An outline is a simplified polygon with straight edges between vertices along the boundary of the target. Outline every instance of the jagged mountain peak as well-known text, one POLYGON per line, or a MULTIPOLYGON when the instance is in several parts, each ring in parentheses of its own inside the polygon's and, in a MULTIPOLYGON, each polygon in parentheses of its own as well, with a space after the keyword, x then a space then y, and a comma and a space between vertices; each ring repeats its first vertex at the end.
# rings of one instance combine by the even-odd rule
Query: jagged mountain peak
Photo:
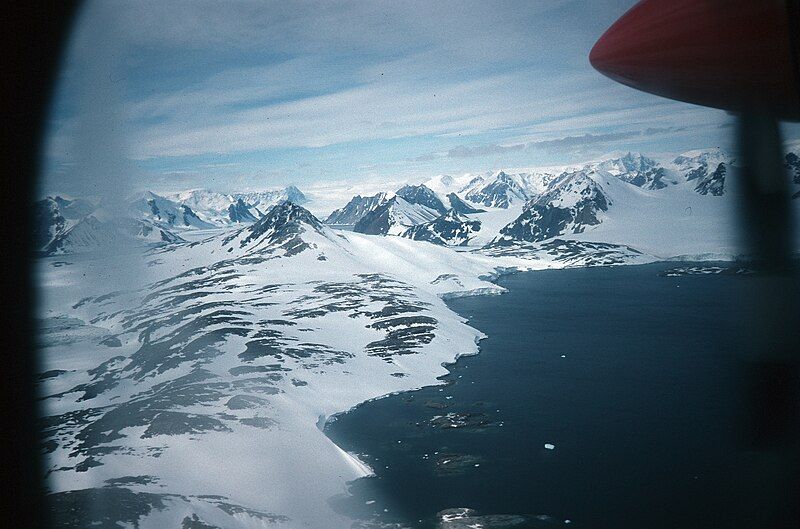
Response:
POLYGON ((276 229, 281 229, 289 225, 304 223, 316 229, 321 230, 323 226, 321 222, 311 213, 303 207, 290 200, 284 200, 271 207, 261 219, 248 229, 253 232, 258 230, 265 226, 273 227, 276 229))
POLYGON ((423 183, 418 185, 405 185, 396 191, 396 196, 400 197, 409 203, 416 204, 427 207, 441 214, 445 213, 447 209, 442 202, 434 192, 423 183))
POLYGON ((315 245, 314 241, 322 237, 330 239, 330 232, 314 215, 304 208, 290 201, 285 200, 271 207, 264 216, 254 223, 229 234, 212 239, 219 242, 225 252, 235 257, 257 253, 267 255, 282 250, 285 257, 295 255, 315 245))
POLYGON ((366 215, 381 205, 386 202, 386 193, 382 192, 371 196, 362 197, 360 194, 355 196, 343 207, 333 211, 325 220, 325 224, 336 225, 343 225, 347 226, 354 225, 366 215))
POLYGON ((500 208, 505 209, 515 202, 526 201, 531 197, 527 190, 524 182, 521 177, 508 174, 504 170, 493 172, 487 179, 482 179, 466 193, 465 198, 471 202, 489 207, 500 208))
POLYGON ((629 152, 622 157, 609 159, 596 163, 587 165, 586 168, 609 174, 623 181, 641 188, 655 190, 664 188, 668 185, 678 183, 673 180, 667 178, 667 172, 658 162, 640 153, 629 152))
POLYGON ((413 226, 404 231, 400 235, 406 238, 425 241, 440 245, 466 245, 481 228, 481 222, 461 216, 453 209, 449 209, 441 216, 431 221, 413 226))
POLYGON ((238 198, 235 203, 228 205, 228 214, 230 221, 235 223, 248 222, 255 222, 258 220, 256 216, 252 214, 248 205, 240 198, 238 198))
POLYGON ((439 200, 440 208, 434 209, 426 205, 414 202, 410 202, 400 195, 395 195, 368 213, 355 224, 352 231, 368 234, 399 234, 408 227, 430 221, 447 211, 439 200))
POLYGON ((638 152, 629 152, 619 160, 629 171, 639 171, 646 170, 655 166, 658 165, 657 162, 638 152))
POLYGON ((547 192, 530 200, 518 218, 500 230, 500 234, 489 246, 502 246, 521 241, 538 242, 568 233, 581 233, 588 227, 600 224, 599 212, 606 212, 611 204, 602 186, 597 182, 601 175, 592 169, 584 169, 563 173, 554 179, 547 192))
MULTIPOLYGON (((703 195, 722 196, 725 191, 725 182, 727 170, 725 163, 718 163, 716 167, 713 171, 705 170, 705 174, 700 178, 694 190, 703 195)), ((705 169, 706 165, 702 168, 705 169)))
POLYGON ((460 214, 472 214, 484 212, 485 210, 471 206, 463 200, 455 193, 451 193, 447 195, 447 196, 451 209, 452 210, 460 214))
POLYGON ((129 206, 134 218, 142 218, 175 228, 185 228, 206 229, 214 227, 214 225, 200 218, 189 205, 176 202, 151 191, 144 191, 134 196, 129 202, 129 206))

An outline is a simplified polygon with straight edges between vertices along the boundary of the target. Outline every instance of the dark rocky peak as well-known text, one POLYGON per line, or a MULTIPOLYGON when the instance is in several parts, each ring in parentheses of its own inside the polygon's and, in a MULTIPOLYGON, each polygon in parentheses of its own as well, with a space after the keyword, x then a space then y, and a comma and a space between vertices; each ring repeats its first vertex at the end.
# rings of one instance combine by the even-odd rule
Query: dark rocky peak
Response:
POLYGON ((451 193, 446 196, 449 202, 452 210, 459 214, 471 214, 484 212, 485 210, 478 208, 476 208, 468 204, 454 193, 451 193))
POLYGON ((443 215, 429 222, 413 226, 401 234, 402 237, 429 242, 440 245, 466 245, 481 228, 481 221, 473 220, 461 216, 451 208, 443 215))
POLYGON ((272 229, 279 231, 298 227, 303 223, 318 231, 322 230, 322 223, 312 214, 306 209, 286 199, 272 207, 268 211, 261 219, 248 229, 254 234, 263 233, 272 229))
POLYGON ((379 193, 372 196, 363 197, 359 195, 354 196, 345 206, 332 212, 325 221, 327 224, 340 225, 354 225, 366 215, 381 205, 386 202, 386 193, 379 193))
POLYGON ((233 222, 241 223, 242 222, 255 222, 258 220, 256 216, 251 213, 248 205, 239 197, 235 203, 230 205, 228 209, 229 218, 233 222))
POLYGON ((410 203, 427 207, 442 214, 446 213, 447 209, 441 201, 432 190, 423 184, 418 185, 409 185, 403 186, 395 194, 410 203))
POLYGON ((724 163, 719 163, 715 170, 700 179, 695 189, 699 194, 704 195, 722 196, 724 193, 727 168, 724 163))

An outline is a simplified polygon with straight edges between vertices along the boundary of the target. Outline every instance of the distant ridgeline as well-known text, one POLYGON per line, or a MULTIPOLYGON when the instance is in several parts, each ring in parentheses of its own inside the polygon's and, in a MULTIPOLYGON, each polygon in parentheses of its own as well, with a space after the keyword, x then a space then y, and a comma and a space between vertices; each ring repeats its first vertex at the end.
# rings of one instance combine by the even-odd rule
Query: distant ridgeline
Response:
MULTIPOLYGON (((408 185, 369 196, 355 195, 347 204, 329 214, 323 223, 370 235, 393 235, 440 245, 495 248, 593 234, 592 241, 636 244, 635 234, 694 214, 697 230, 708 229, 709 216, 717 215, 717 222, 728 222, 720 212, 721 201, 727 204, 729 173, 737 170, 736 162, 718 148, 687 152, 663 163, 636 153, 573 166, 516 173, 498 171, 458 176, 440 175, 418 185, 408 185)), ((149 244, 178 244, 186 242, 182 234, 190 230, 210 230, 257 222, 275 205, 285 201, 301 206, 310 202, 297 187, 227 195, 202 189, 164 195, 147 192, 129 198, 127 211, 110 211, 83 198, 49 197, 36 203, 36 247, 45 255, 77 253, 134 242, 149 244)), ((800 158, 793 151, 786 155, 785 166, 793 188, 793 199, 800 199, 800 158)), ((315 204, 318 209, 325 209, 325 204, 315 204)))

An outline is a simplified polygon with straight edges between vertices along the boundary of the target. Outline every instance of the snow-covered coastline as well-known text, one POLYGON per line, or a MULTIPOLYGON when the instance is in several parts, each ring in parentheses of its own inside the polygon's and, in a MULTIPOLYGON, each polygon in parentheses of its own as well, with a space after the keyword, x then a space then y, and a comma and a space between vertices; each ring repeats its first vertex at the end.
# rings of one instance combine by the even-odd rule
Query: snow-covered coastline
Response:
MULTIPOLYGON (((123 483, 131 494, 179 495, 161 498, 162 510, 153 505, 139 521, 141 527, 158 527, 167 522, 176 524, 195 513, 219 527, 241 526, 243 514, 233 520, 224 512, 204 504, 203 496, 224 496, 227 502, 255 512, 275 514, 275 526, 348 527, 351 520, 330 510, 327 499, 346 492, 346 482, 368 475, 368 467, 333 444, 316 425, 320 418, 344 412, 364 401, 433 384, 461 354, 477 354, 480 334, 446 306, 442 298, 451 292, 499 293, 502 289, 487 281, 497 266, 531 269, 550 265, 521 259, 462 255, 450 249, 407 239, 335 232, 323 227, 320 233, 306 229, 302 236, 315 248, 246 265, 236 260, 237 275, 214 284, 219 291, 203 297, 231 311, 251 313, 237 316, 255 322, 285 318, 294 301, 302 299, 304 310, 327 306, 325 315, 301 314, 278 340, 311 349, 312 362, 299 351, 296 359, 283 358, 280 381, 273 371, 260 371, 259 384, 266 382, 271 391, 264 396, 261 388, 242 388, 240 372, 275 365, 237 360, 249 344, 240 336, 229 336, 209 354, 183 359, 167 370, 130 360, 148 343, 163 341, 175 330, 160 323, 142 343, 138 334, 123 330, 125 323, 158 320, 144 314, 167 301, 151 285, 166 281, 171 293, 191 288, 197 296, 198 281, 216 282, 221 273, 196 269, 202 263, 217 263, 210 254, 190 255, 193 248, 154 253, 138 266, 124 258, 128 271, 111 261, 74 256, 47 259, 42 266, 44 293, 43 316, 50 324, 64 318, 63 326, 44 333, 46 373, 59 373, 43 382, 47 415, 61 420, 93 409, 102 418, 115 410, 115 402, 146 404, 130 415, 96 433, 96 419, 63 424, 51 433, 55 449, 49 454, 52 492, 110 489, 110 483, 123 483), (387 334, 368 326, 393 320, 380 315, 387 303, 416 318, 426 318, 419 333, 384 344, 381 354, 364 354, 369 344, 386 340, 387 334), (215 395, 163 401, 164 386, 197 375, 198 370, 212 377, 215 395), (147 433, 152 398, 158 402, 158 413, 187 413, 187 431, 147 433), (258 408, 232 409, 231 398, 243 395, 257 398, 258 408), (326 285, 339 290, 329 297, 313 291, 326 285), (280 286, 253 298, 255 286, 280 286), (185 470, 202 461, 203 478, 185 470), (129 291, 112 293, 108 287, 127 284, 129 291), (192 281, 173 280, 188 271, 192 281), (331 307, 343 298, 350 306, 331 307), (300 338, 305 328, 313 342, 300 338), (138 305, 150 295, 151 305, 138 305), (257 307, 266 300, 279 304, 257 307)), ((211 389, 197 380, 180 386, 185 393, 190 388, 211 389)), ((187 301, 171 310, 191 309, 191 293, 187 301)), ((211 309, 199 312, 193 321, 213 314, 211 309)), ((401 329, 420 327, 403 321, 401 329)), ((212 325, 202 332, 220 330, 212 325)))

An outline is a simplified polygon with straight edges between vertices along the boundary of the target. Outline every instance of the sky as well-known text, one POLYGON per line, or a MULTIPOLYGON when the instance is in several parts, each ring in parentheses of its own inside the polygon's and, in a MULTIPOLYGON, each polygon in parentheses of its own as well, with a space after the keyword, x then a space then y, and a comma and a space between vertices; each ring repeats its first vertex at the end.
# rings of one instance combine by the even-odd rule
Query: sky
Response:
POLYGON ((202 187, 222 192, 248 191, 293 184, 303 189, 332 187, 339 183, 377 187, 388 182, 423 180, 435 175, 577 163, 614 151, 639 151, 655 156, 697 148, 729 146, 731 117, 723 111, 674 102, 627 88, 600 75, 588 64, 588 51, 604 31, 636 1, 630 0, 437 1, 289 2, 152 2, 146 1, 87 2, 77 20, 65 56, 53 104, 45 152, 45 191, 96 195, 146 189, 163 192, 202 187))

